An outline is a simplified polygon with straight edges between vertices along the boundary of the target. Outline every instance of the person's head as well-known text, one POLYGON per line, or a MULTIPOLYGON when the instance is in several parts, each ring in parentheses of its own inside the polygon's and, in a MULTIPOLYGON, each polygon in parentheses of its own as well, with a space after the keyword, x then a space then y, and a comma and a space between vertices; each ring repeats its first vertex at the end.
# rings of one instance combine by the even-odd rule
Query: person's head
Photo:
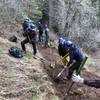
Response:
POLYGON ((28 28, 28 30, 29 32, 36 31, 36 25, 32 23, 31 22, 28 28))
POLYGON ((63 45, 69 48, 71 48, 73 44, 73 42, 69 40, 68 41, 64 41, 63 45))
POLYGON ((72 48, 73 46, 73 42, 68 40, 69 41, 65 41, 63 45, 66 49, 66 54, 68 54, 72 48))
POLYGON ((58 41, 58 44, 61 45, 67 49, 68 52, 71 47, 72 47, 73 43, 73 42, 69 40, 67 41, 61 37, 60 37, 58 41))
POLYGON ((60 37, 58 41, 58 44, 60 44, 67 47, 71 47, 73 44, 73 42, 69 40, 68 41, 61 37, 60 37))
POLYGON ((61 36, 58 40, 58 44, 60 45, 64 45, 65 39, 64 40, 61 36))

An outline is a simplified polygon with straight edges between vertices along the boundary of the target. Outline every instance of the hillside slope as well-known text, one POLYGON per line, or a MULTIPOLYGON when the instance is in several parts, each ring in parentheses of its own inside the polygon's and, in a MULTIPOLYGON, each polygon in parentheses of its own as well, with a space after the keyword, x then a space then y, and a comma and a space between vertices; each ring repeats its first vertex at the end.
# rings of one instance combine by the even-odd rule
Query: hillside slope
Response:
MULTIPOLYGON (((17 59, 13 57, 11 57, 8 53, 8 49, 12 46, 16 46, 20 47, 20 45, 18 42, 17 44, 9 42, 8 40, 1 38, 0 39, 0 100, 62 100, 63 97, 67 90, 69 85, 70 85, 70 82, 63 79, 63 76, 64 74, 60 77, 58 82, 55 81, 54 78, 62 68, 61 65, 58 65, 56 64, 56 68, 52 69, 47 66, 51 63, 55 63, 59 58, 59 56, 56 49, 52 48, 45 48, 38 44, 38 58, 36 59, 33 58, 31 49, 32 50, 30 45, 28 46, 27 44, 27 54, 21 59, 17 59)), ((66 100, 99 100, 100 94, 100 89, 96 89, 82 85, 78 84, 75 84, 72 89, 72 90, 74 94, 70 96, 67 96, 66 100)), ((84 71, 82 75, 84 75, 85 78, 94 79, 100 79, 100 77, 97 76, 88 72, 84 71)))
MULTIPOLYGON (((38 98, 38 95, 42 98, 38 100, 46 100, 50 97, 46 96, 49 94, 53 95, 54 93, 54 87, 52 87, 52 83, 50 82, 47 74, 43 68, 42 65, 41 61, 38 59, 34 59, 32 56, 32 52, 31 52, 28 50, 28 53, 21 59, 17 59, 8 55, 8 49, 12 46, 16 46, 16 45, 15 43, 12 43, 5 39, 0 38, 0 71, 0 100, 33 100, 31 99, 36 100, 33 98, 38 98), (33 97, 36 96, 37 94, 37 97, 33 97)), ((39 57, 43 57, 39 54, 38 53, 39 57)), ((17 46, 19 46, 19 44, 18 42, 17 46)), ((32 48, 28 47, 28 49, 30 49, 32 48)))

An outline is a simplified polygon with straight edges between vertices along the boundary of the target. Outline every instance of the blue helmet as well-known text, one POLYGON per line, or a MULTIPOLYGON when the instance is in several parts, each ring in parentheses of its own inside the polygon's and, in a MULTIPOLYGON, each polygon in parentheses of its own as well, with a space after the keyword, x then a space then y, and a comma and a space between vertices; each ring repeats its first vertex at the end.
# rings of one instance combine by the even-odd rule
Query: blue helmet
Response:
POLYGON ((35 31, 36 29, 36 28, 35 24, 31 23, 29 23, 27 30, 28 31, 35 31))
POLYGON ((64 40, 61 36, 58 41, 59 44, 64 45, 65 39, 64 40))
POLYGON ((28 29, 29 30, 34 31, 32 30, 36 30, 36 25, 32 23, 30 23, 28 29))
POLYGON ((64 44, 64 46, 71 47, 73 43, 72 41, 65 41, 64 44))

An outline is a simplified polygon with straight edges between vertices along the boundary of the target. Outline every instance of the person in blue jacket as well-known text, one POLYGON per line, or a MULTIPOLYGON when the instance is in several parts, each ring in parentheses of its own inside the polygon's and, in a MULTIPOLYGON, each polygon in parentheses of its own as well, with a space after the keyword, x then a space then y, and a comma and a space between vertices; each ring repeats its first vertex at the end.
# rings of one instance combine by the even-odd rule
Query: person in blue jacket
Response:
POLYGON ((72 43, 74 42, 70 41, 66 41, 65 39, 61 38, 59 38, 59 44, 58 48, 59 54, 62 56, 66 56, 64 55, 68 54, 70 58, 70 60, 67 66, 68 66, 72 65, 71 66, 69 69, 67 77, 69 79, 71 79, 72 76, 74 71, 76 71, 77 72, 81 64, 84 59, 84 57, 83 53, 80 49, 79 47, 72 43))
POLYGON ((36 43, 36 39, 37 35, 36 30, 36 25, 32 23, 29 23, 26 29, 27 35, 26 33, 26 37, 22 42, 21 40, 21 44, 23 52, 27 53, 26 52, 25 44, 30 43, 32 44, 33 48, 33 55, 35 56, 37 52, 36 43))

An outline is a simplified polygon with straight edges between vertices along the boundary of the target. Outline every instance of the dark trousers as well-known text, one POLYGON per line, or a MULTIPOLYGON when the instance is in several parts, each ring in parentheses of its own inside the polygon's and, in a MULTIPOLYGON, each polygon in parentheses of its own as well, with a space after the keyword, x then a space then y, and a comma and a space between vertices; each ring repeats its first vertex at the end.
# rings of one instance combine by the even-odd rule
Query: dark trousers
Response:
POLYGON ((43 31, 39 31, 39 41, 42 42, 43 40, 43 31))
POLYGON ((45 44, 48 44, 50 42, 49 33, 47 32, 45 32, 45 44))
POLYGON ((99 88, 100 88, 100 80, 84 80, 84 84, 92 87, 99 88))
POLYGON ((70 67, 68 71, 68 75, 67 78, 70 79, 71 79, 73 73, 75 70, 77 74, 79 68, 81 64, 81 62, 76 62, 71 66, 70 67))
MULTIPOLYGON (((34 37, 31 41, 33 48, 33 54, 35 55, 37 53, 36 44, 36 39, 34 37)), ((26 51, 25 44, 29 43, 29 39, 27 38, 21 42, 22 50, 25 51, 26 51)))

